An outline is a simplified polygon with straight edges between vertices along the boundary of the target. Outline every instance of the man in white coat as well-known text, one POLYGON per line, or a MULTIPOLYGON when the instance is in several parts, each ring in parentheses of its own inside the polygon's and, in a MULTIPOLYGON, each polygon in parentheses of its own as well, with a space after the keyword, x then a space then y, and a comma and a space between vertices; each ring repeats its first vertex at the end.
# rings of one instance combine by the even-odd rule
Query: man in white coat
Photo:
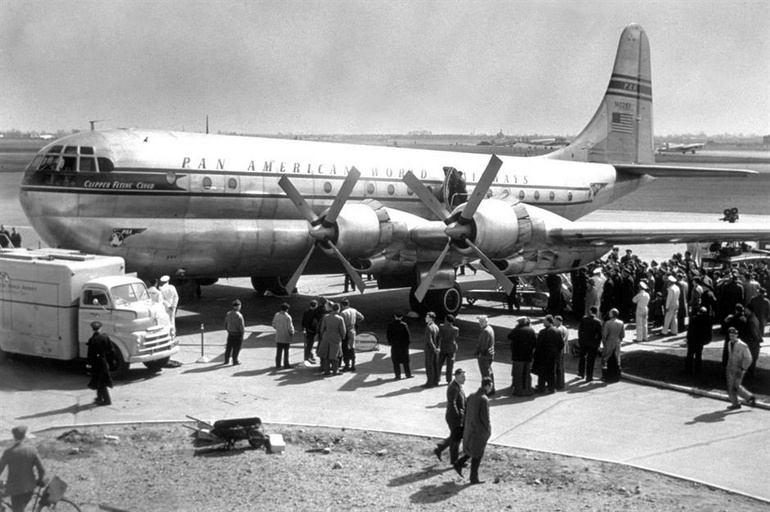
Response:
POLYGON ((674 276, 670 275, 667 279, 669 284, 668 285, 666 298, 664 323, 661 332, 662 335, 674 335, 678 334, 678 316, 679 300, 681 292, 679 287, 677 284, 677 280, 674 276))
POLYGON ((647 285, 642 281, 639 285, 639 290, 632 300, 634 304, 636 304, 635 316, 636 328, 636 342, 648 341, 648 305, 650 298, 647 285))
POLYGON ((179 300, 179 297, 175 286, 170 283, 170 279, 168 275, 164 275, 160 279, 161 286, 160 291, 165 308, 170 320, 171 326, 171 334, 172 338, 175 337, 176 332, 175 321, 177 308, 179 300))

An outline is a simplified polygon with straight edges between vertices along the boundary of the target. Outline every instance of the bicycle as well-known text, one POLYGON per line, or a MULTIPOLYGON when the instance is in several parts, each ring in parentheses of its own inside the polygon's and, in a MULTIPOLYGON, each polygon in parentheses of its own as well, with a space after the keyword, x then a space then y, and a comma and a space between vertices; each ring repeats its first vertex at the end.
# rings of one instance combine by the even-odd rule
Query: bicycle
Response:
MULTIPOLYGON (((31 510, 34 512, 53 511, 62 512, 82 512, 79 506, 71 501, 63 497, 68 485, 57 477, 53 477, 47 485, 43 486, 38 486, 34 495, 33 505, 31 510)), ((5 486, 3 482, 0 482, 0 512, 9 512, 13 509, 5 493, 5 486)))

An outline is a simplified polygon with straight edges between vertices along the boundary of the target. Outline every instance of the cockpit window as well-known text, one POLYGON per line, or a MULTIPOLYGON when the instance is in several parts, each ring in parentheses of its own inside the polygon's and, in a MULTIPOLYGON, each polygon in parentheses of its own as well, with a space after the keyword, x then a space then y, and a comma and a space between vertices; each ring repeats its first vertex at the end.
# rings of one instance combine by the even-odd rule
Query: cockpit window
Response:
POLYGON ((99 171, 104 173, 105 172, 112 172, 114 169, 114 165, 112 161, 108 158, 104 157, 97 157, 99 167, 99 171))
POLYGON ((105 157, 95 157, 95 148, 90 146, 68 146, 64 147, 59 145, 51 147, 45 154, 37 155, 27 169, 38 171, 55 171, 65 173, 86 172, 112 172, 114 169, 114 165, 111 160, 105 157))
POLYGON ((62 172, 76 172, 77 168, 77 157, 71 156, 62 157, 59 170, 62 172))
POLYGON ((91 157, 85 157, 81 156, 80 161, 79 172, 97 172, 96 164, 96 160, 91 157))

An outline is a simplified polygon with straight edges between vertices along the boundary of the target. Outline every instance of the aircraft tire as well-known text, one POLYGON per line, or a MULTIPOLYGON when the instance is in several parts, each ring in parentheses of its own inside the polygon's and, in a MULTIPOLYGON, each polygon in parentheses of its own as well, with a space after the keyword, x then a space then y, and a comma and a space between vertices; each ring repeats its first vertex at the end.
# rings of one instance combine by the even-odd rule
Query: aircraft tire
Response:
POLYGON ((262 277, 258 277, 254 276, 251 279, 252 286, 256 292, 257 296, 263 297, 268 288, 268 284, 267 279, 262 277))
POLYGON ((457 315, 462 307, 462 290, 459 285, 455 283, 451 288, 429 290, 421 304, 413 294, 416 290, 416 286, 411 289, 409 294, 410 306, 412 310, 422 316, 429 311, 433 311, 439 318, 443 318, 448 314, 457 315))

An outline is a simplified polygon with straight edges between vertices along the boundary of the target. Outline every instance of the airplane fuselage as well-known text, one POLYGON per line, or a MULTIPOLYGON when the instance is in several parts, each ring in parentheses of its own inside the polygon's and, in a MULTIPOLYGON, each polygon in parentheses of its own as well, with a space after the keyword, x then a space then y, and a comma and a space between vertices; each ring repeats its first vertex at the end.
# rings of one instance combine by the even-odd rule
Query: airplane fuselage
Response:
MULTIPOLYGON (((287 275, 314 241, 308 235, 308 225, 278 185, 278 179, 287 174, 317 214, 329 206, 351 167, 355 166, 362 174, 351 196, 351 201, 373 199, 385 206, 430 219, 432 215, 401 179, 410 170, 438 195, 445 178, 444 166, 464 172, 470 193, 481 174, 490 155, 276 139, 157 131, 114 130, 70 135, 43 148, 24 175, 20 195, 21 204, 35 229, 47 244, 126 258, 128 269, 144 275, 158 275, 184 269, 188 276, 222 277, 231 276, 287 275)), ((619 177, 612 165, 502 156, 503 164, 490 191, 493 198, 535 205, 573 221, 638 188, 644 178, 619 177)), ((339 271, 335 261, 317 256, 309 264, 308 272, 339 271)))

